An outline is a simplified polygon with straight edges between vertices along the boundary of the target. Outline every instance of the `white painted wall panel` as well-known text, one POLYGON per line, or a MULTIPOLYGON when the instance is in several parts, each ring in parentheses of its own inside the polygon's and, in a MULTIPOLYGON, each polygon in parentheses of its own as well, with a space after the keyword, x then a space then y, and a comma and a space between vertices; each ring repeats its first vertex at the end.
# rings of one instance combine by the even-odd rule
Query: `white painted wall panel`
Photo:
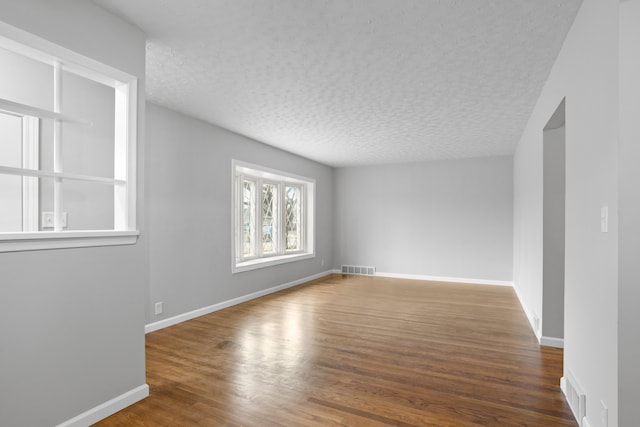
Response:
POLYGON ((542 301, 542 260, 543 256, 542 225, 543 221, 542 130, 560 102, 566 96, 566 246, 564 339, 565 349, 565 374, 570 370, 587 395, 587 416, 592 426, 600 426, 599 401, 604 401, 609 406, 609 426, 618 425, 618 248, 618 11, 619 1, 585 0, 570 31, 518 145, 514 162, 515 213, 514 220, 514 272, 515 284, 529 311, 540 314, 542 301), (609 233, 600 233, 600 208, 605 205, 609 206, 609 233))
MULTIPOLYGON (((46 426, 57 425, 145 383, 144 334, 144 309, 147 297, 146 237, 144 233, 136 246, 0 253, 0 426, 46 426)), ((140 31, 87 1, 75 0, 23 0, 19 1, 1 0, 0 5, 0 20, 139 77, 139 139, 142 144, 144 129, 144 65, 145 37, 140 31)), ((142 218, 144 210, 141 204, 137 212, 142 218)), ((139 172, 144 173, 141 162, 139 172)))
POLYGON ((151 236, 150 257, 150 307, 160 301, 164 303, 164 313, 157 317, 150 308, 146 319, 149 323, 161 320, 323 272, 331 268, 332 232, 333 226, 332 169, 314 162, 282 151, 231 132, 152 104, 148 104, 149 167, 147 205, 150 211, 149 223, 151 236), (232 159, 239 160, 315 179, 316 183, 316 257, 261 269, 232 274, 231 227, 231 195, 232 159))
POLYGON ((337 264, 376 266, 377 271, 386 273, 506 281, 512 281, 512 157, 493 157, 473 159, 440 161, 382 166, 342 168, 335 170, 335 218, 334 258, 337 264))
POLYGON ((620 166, 619 177, 620 187, 619 260, 619 375, 619 426, 624 427, 637 425, 640 418, 640 369, 638 365, 640 358, 640 262, 640 94, 640 0, 633 0, 620 3, 620 166))

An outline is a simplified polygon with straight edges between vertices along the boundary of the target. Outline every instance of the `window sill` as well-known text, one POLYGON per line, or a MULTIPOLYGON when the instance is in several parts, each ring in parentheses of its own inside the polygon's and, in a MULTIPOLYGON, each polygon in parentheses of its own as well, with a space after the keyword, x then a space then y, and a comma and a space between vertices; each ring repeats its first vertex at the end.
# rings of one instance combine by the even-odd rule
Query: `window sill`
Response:
POLYGON ((105 246, 128 245, 135 244, 139 235, 139 231, 64 231, 60 232, 36 232, 14 233, 0 233, 0 252, 10 252, 73 248, 105 246))
POLYGON ((237 263, 232 268, 232 273, 236 273, 246 271, 258 269, 272 266, 316 257, 314 253, 298 253, 294 254, 277 256, 254 259, 237 263))

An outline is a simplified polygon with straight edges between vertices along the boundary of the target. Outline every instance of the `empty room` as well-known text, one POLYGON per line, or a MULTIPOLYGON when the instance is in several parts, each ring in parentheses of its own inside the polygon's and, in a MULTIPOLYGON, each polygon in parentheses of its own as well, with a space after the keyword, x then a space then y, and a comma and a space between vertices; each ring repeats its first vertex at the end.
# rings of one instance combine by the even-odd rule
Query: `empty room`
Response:
POLYGON ((0 0, 0 427, 81 426, 527 426, 633 427, 639 425, 640 379, 640 75, 640 0, 0 0))

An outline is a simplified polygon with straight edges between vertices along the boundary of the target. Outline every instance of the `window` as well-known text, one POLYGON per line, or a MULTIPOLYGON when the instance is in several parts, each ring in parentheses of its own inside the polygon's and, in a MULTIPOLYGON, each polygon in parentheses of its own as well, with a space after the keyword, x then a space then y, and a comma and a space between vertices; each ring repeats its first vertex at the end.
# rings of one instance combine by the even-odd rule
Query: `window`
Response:
POLYGON ((135 216, 135 186, 137 86, 137 78, 38 38, 0 28, 0 148, 0 252, 22 250, 136 243, 137 236, 135 216))
POLYGON ((232 165, 233 173, 234 199, 233 247, 234 259, 232 271, 238 272, 313 257, 314 253, 314 204, 315 184, 314 180, 234 160, 232 165))

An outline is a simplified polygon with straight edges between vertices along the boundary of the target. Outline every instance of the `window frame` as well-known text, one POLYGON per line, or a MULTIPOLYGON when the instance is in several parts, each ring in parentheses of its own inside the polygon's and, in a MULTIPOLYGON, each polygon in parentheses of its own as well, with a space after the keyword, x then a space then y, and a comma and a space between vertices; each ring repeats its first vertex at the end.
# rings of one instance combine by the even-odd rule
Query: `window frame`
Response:
MULTIPOLYGON (((55 214, 56 230, 34 231, 33 222, 37 220, 39 213, 23 212, 23 230, 30 230, 19 232, 0 232, 0 252, 8 252, 32 250, 136 244, 139 233, 136 222, 137 193, 136 189, 138 90, 138 81, 137 77, 7 24, 0 21, 0 47, 47 64, 64 64, 64 70, 103 84, 114 89, 116 111, 114 143, 114 179, 104 179, 61 172, 49 172, 36 169, 2 167, 4 174, 26 177, 49 178, 59 181, 66 179, 77 181, 102 182, 113 186, 114 200, 114 227, 109 230, 83 230, 71 231, 62 229, 62 207, 55 214)), ((45 118, 57 121, 76 120, 54 110, 46 110, 1 99, 2 110, 20 115, 24 118, 34 117, 38 122, 45 118)), ((23 193, 23 205, 33 209, 33 195, 28 195, 26 200, 23 193)))
POLYGON ((233 159, 231 183, 232 189, 232 220, 231 235, 232 273, 236 273, 315 257, 315 179, 293 174, 233 159), (277 249, 275 253, 264 254, 263 249, 262 184, 277 185, 277 212, 274 212, 274 222, 276 222, 278 231, 274 239, 274 245, 277 249), (300 249, 294 251, 286 250, 286 239, 285 186, 295 186, 300 188, 300 249), (244 210, 244 184, 245 178, 255 183, 256 188, 253 206, 255 210, 254 247, 253 255, 245 256, 243 252, 244 248, 243 240, 244 210))

